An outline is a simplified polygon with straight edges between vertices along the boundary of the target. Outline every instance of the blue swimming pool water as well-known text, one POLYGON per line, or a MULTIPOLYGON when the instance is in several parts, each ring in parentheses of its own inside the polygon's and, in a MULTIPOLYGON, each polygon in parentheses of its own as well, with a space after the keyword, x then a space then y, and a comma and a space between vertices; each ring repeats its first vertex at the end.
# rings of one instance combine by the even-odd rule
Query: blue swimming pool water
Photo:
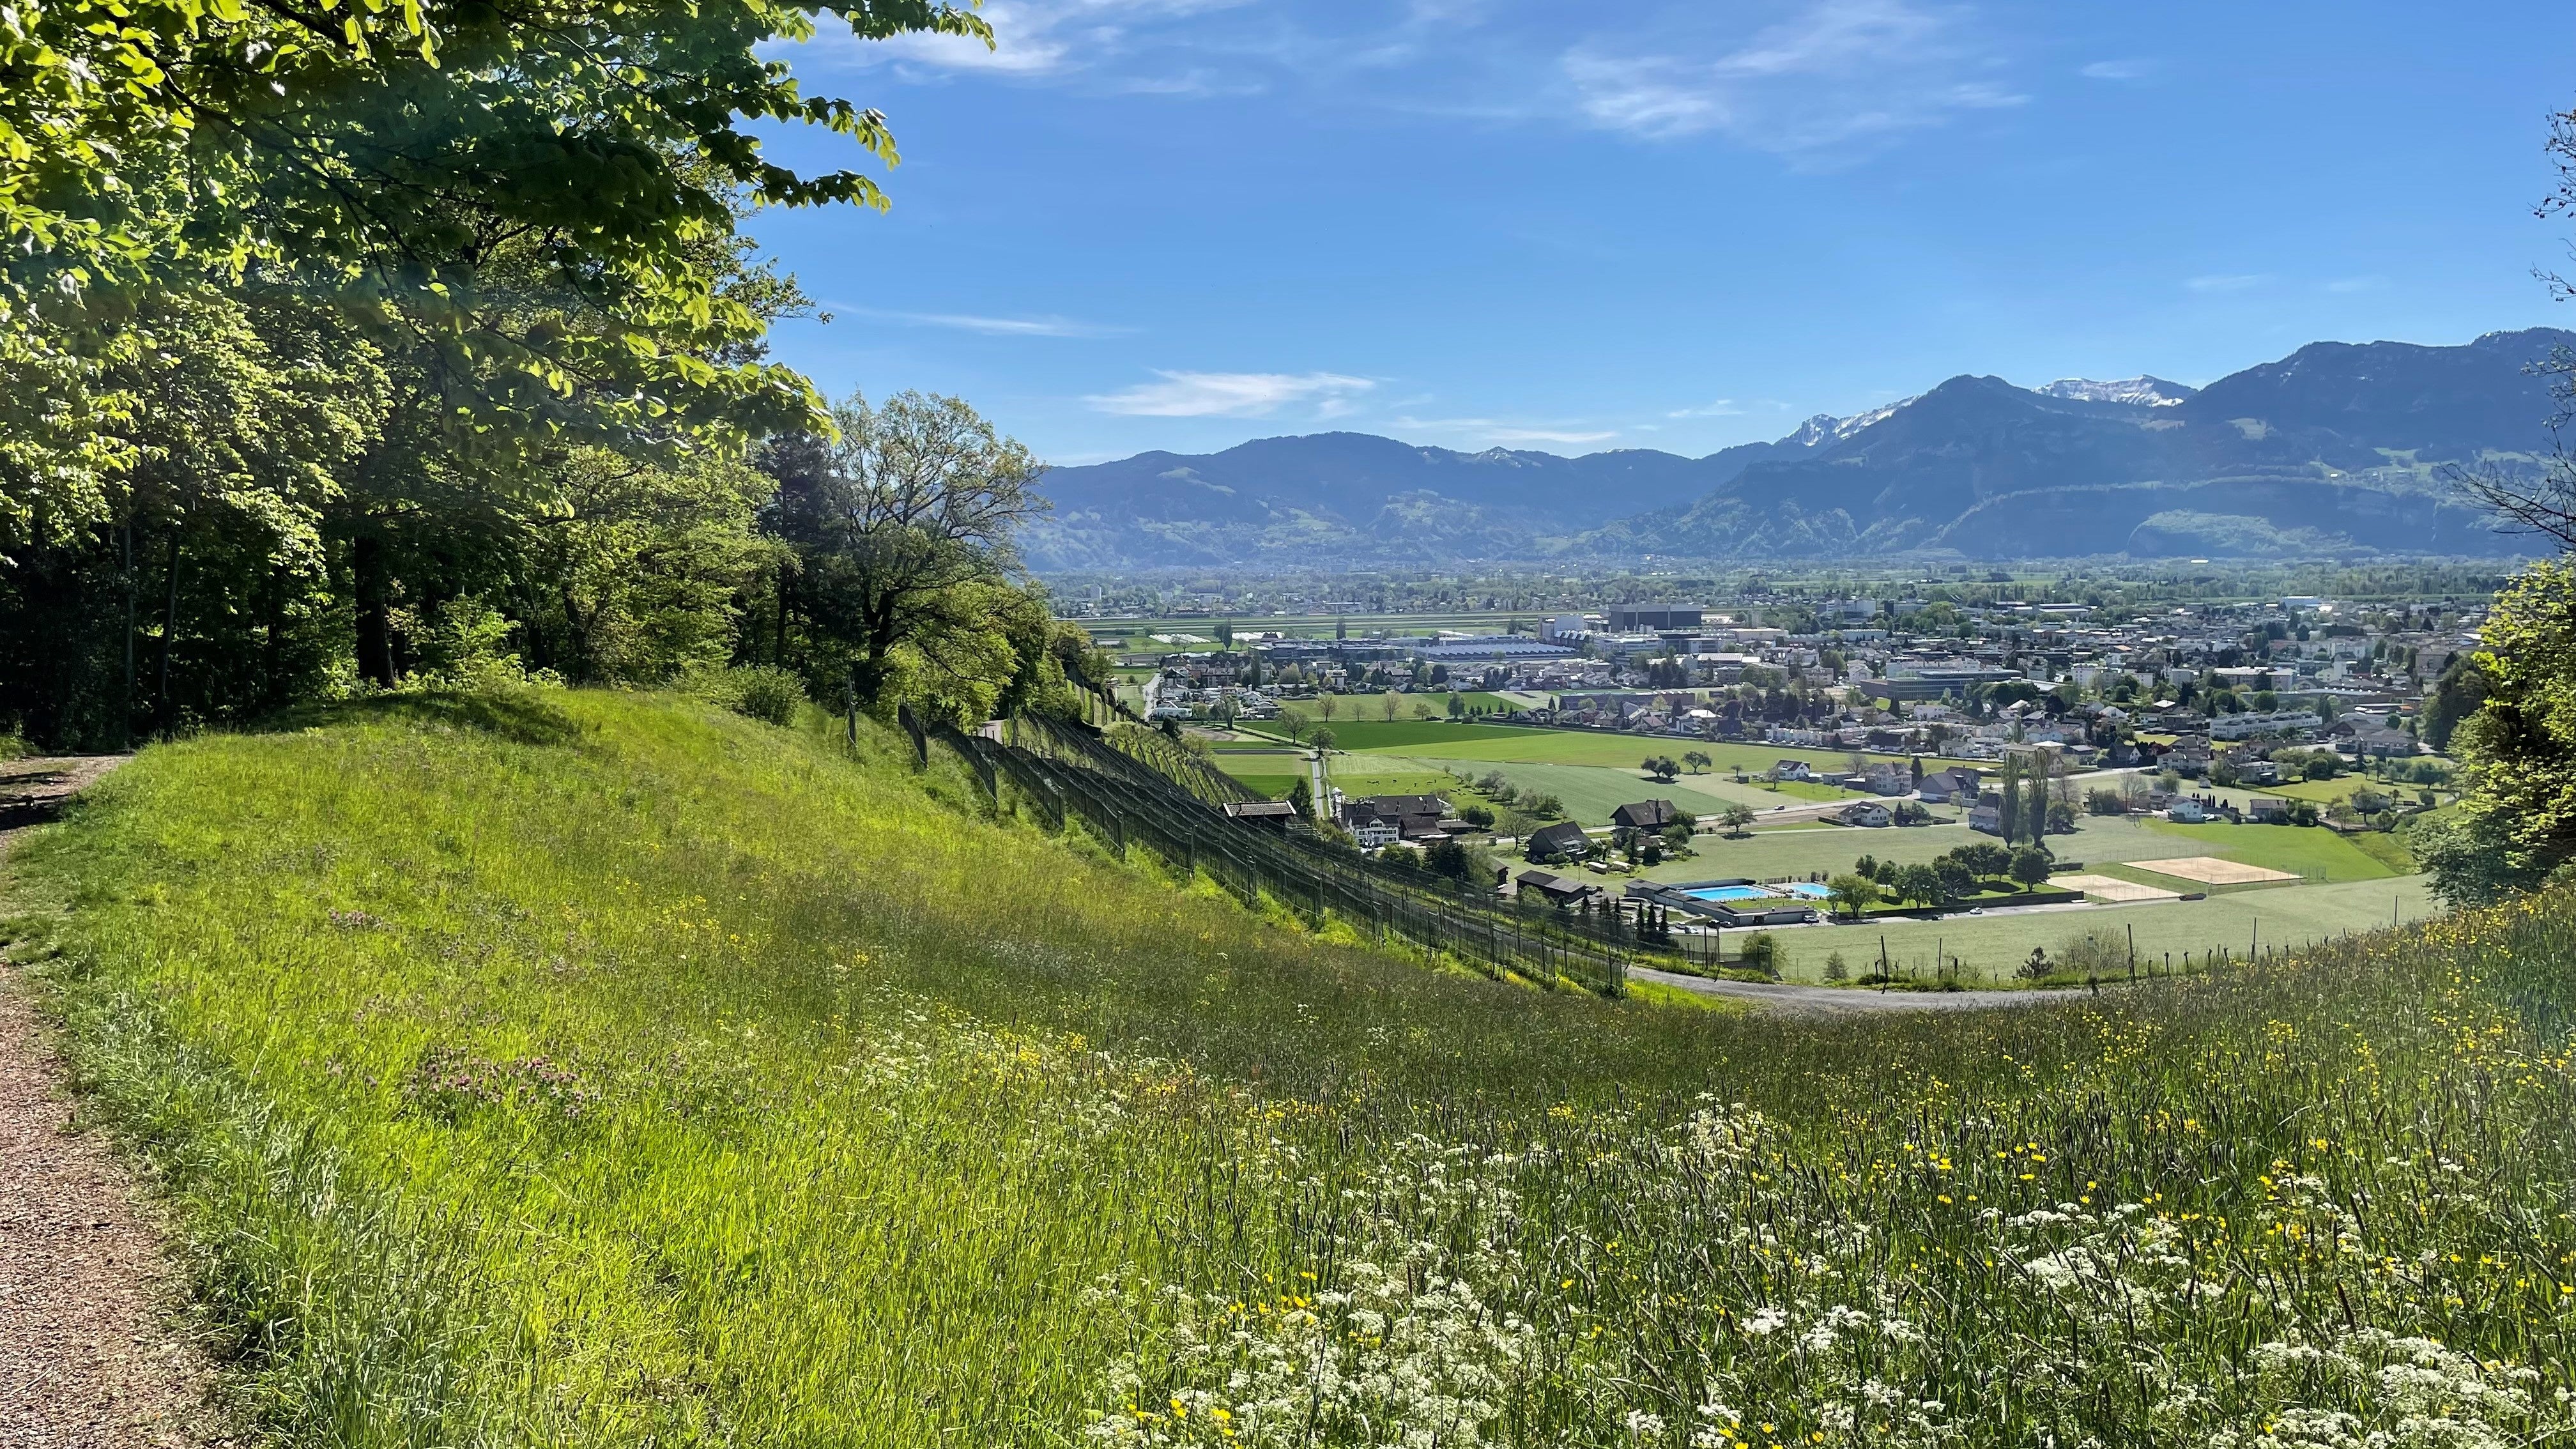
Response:
POLYGON ((1790 883, 1783 887, 1789 894, 1809 900, 1824 900, 1832 898, 1830 890, 1824 885, 1808 882, 1790 883))
POLYGON ((1758 888, 1750 886, 1726 886, 1695 890, 1685 893, 1693 898, 1710 901, 1739 901, 1766 897, 1768 893, 1758 888))

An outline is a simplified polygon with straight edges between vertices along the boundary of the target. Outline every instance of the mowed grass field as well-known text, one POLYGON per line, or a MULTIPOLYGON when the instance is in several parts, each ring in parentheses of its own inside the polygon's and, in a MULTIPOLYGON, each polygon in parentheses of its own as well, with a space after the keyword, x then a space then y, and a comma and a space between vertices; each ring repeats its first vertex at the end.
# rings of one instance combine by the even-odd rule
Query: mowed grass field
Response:
MULTIPOLYGON (((65 1030, 88 1111, 152 1166, 246 1435, 300 1445, 1550 1445, 1639 1446, 2535 1444, 2566 1435, 2576 1318, 2575 904, 2563 897, 2066 1006, 1831 1021, 1541 993, 1273 924, 1165 865, 995 812, 944 753, 916 771, 899 736, 869 727, 854 761, 826 741, 647 697, 379 698, 277 733, 154 746, 6 860, 7 950, 65 1030)), ((2153 909, 2222 913, 2288 890, 2153 909)))
MULTIPOLYGON (((1883 939, 1891 962, 1931 981, 1936 958, 1955 961, 1971 985, 1993 987, 2013 985, 2015 969, 2037 946, 2056 958, 2069 941, 2090 931, 2125 942, 2133 933, 2142 960, 2197 965, 2212 951, 2224 948, 2240 958, 2263 942, 2283 950, 2433 917, 2439 909, 2419 875, 2340 884, 2214 892, 2205 900, 2029 911, 1847 926, 1799 927, 1776 932, 1783 976, 1792 980, 1821 981, 1828 956, 1839 950, 1853 976, 1875 967, 1883 939)), ((2157 882, 2175 890, 2200 889, 2180 882, 2157 882)))

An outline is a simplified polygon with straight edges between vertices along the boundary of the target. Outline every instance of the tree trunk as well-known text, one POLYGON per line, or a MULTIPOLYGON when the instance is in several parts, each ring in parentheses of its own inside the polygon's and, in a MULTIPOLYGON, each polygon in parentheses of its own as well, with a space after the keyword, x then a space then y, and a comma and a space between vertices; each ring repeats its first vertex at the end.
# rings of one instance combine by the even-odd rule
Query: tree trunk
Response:
POLYGON ((785 667, 789 604, 788 568, 782 559, 778 567, 775 592, 776 611, 774 622, 773 654, 770 662, 777 667, 785 667))
POLYGON ((176 711, 172 708, 170 675, 179 583, 180 541, 179 521, 174 519, 167 550, 165 571, 166 577, 165 611, 159 648, 156 711, 161 729, 166 732, 176 724, 176 711))
POLYGON ((130 746, 134 716, 138 619, 134 571, 132 518, 125 520, 122 539, 125 604, 123 694, 119 734, 120 747, 130 746))
POLYGON ((265 710, 284 706, 287 691, 284 671, 282 634, 288 578, 283 561, 272 564, 268 590, 264 644, 262 705, 265 710))
POLYGON ((363 679, 388 689, 395 683, 390 633, 388 568, 381 539, 363 533, 354 540, 352 561, 356 602, 356 649, 358 670, 363 679))

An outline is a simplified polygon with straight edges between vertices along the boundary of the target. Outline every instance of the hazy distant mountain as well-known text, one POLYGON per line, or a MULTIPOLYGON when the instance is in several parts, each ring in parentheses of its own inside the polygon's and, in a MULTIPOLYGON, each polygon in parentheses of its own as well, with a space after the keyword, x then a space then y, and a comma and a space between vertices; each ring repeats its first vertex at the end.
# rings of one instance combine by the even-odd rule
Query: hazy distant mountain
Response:
POLYGON ((1931 551, 1983 558, 2108 554, 2312 557, 2390 553, 2503 554, 2518 546, 2457 502, 2446 480, 2447 464, 2530 466, 2548 445, 2549 389, 2529 369, 2576 334, 2539 330, 2489 335, 2463 347, 2320 343, 2196 390, 2149 377, 2106 383, 2071 378, 2028 390, 1991 377, 1958 376, 1922 395, 1850 418, 1816 417, 1786 437, 1694 459, 1644 449, 1569 457, 1498 449, 1471 454, 1349 433, 1259 440, 1214 455, 1155 454, 1048 473, 1041 486, 1058 508, 1026 541, 1031 564, 1042 569, 1593 558, 1833 557, 1931 551))

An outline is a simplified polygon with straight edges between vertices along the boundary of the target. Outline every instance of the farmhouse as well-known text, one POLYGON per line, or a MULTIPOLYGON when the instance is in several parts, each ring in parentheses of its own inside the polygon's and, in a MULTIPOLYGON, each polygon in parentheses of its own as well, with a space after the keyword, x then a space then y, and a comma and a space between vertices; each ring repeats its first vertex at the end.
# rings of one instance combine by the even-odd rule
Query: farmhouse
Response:
POLYGON ((1380 795, 1346 801, 1339 810, 1339 821, 1365 849, 1401 840, 1439 839, 1448 833, 1442 823, 1451 816, 1448 801, 1433 795, 1380 795))
POLYGON ((1528 839, 1526 853, 1531 860, 1569 859, 1579 858, 1588 853, 1590 841, 1580 825, 1569 821, 1547 825, 1532 833, 1528 839))
POLYGON ((1860 801, 1845 807, 1836 818, 1845 825, 1869 828, 1884 828, 1892 824, 1892 815, 1887 807, 1872 801, 1860 801))
POLYGON ((1777 761, 1769 773, 1771 778, 1778 780, 1808 781, 1814 777, 1806 761, 1794 759, 1784 759, 1777 761))
POLYGON ((1916 790, 1919 799, 1930 804, 1948 804, 1963 800, 1973 801, 1978 793, 1980 774, 1974 768, 1958 767, 1927 774, 1916 790))
POLYGON ((1999 794, 1988 793, 1980 796, 1968 812, 1967 821, 1969 829, 1999 836, 2003 833, 2002 816, 2002 801, 1999 794))
POLYGON ((1681 813, 1671 800, 1655 799, 1620 806, 1612 813, 1611 822, 1614 826, 1659 832, 1680 821, 1681 813))

